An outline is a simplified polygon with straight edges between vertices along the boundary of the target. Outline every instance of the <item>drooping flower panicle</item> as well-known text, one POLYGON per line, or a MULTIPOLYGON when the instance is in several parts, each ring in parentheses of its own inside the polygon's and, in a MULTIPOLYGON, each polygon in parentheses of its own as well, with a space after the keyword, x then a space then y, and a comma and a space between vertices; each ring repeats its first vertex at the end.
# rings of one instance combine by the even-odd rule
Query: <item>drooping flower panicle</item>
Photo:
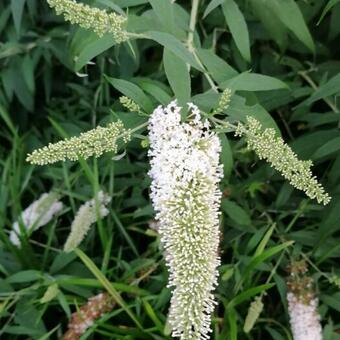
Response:
POLYGON ((322 340, 322 328, 320 322, 320 316, 317 309, 318 305, 318 300, 315 296, 313 288, 313 280, 306 274, 307 268, 305 261, 298 261, 291 264, 290 269, 290 276, 287 281, 288 289, 287 297, 290 322, 294 340, 322 340))
POLYGON ((19 236, 17 236, 21 234, 19 223, 29 232, 37 229, 45 225, 51 221, 53 217, 61 211, 63 207, 63 203, 58 200, 58 195, 52 192, 42 194, 39 199, 35 201, 30 205, 22 212, 20 217, 17 221, 13 223, 12 230, 9 237, 10 241, 16 246, 20 246, 21 244, 19 236))
POLYGON ((65 340, 76 340, 80 338, 84 334, 87 329, 93 325, 95 321, 101 317, 106 313, 110 312, 114 307, 115 303, 108 293, 101 293, 97 295, 90 298, 86 304, 82 306, 79 310, 72 314, 71 320, 68 325, 68 331, 64 335, 62 339, 65 340))
POLYGON ((97 195, 98 209, 98 213, 97 215, 96 199, 93 199, 85 203, 79 208, 71 226, 71 231, 68 237, 64 246, 64 251, 70 252, 77 248, 85 237, 89 230, 92 224, 96 222, 98 218, 103 218, 109 214, 109 210, 105 207, 111 202, 111 197, 102 191, 99 191, 97 195))
POLYGON ((62 140, 56 143, 50 143, 49 145, 34 151, 27 156, 27 161, 33 164, 42 165, 51 164, 56 162, 69 160, 74 161, 79 159, 79 157, 86 159, 92 156, 98 157, 107 152, 117 152, 118 149, 117 142, 120 137, 125 142, 129 141, 130 137, 130 132, 124 128, 123 122, 119 121, 112 123, 110 123, 105 127, 98 126, 98 127, 87 132, 81 133, 79 137, 72 137, 68 139, 62 140))
POLYGON ((262 125, 255 118, 247 116, 247 121, 245 125, 239 123, 238 127, 236 131, 236 135, 241 136, 245 136, 248 148, 256 153, 260 159, 264 159, 268 161, 274 169, 278 171, 296 188, 305 192, 307 196, 318 201, 318 203, 328 204, 331 199, 322 186, 313 175, 311 171, 312 162, 299 160, 291 148, 286 144, 282 138, 276 136, 275 130, 271 128, 267 128, 263 130, 262 125))
POLYGON ((169 314, 169 322, 174 336, 184 340, 209 339, 211 317, 215 304, 214 296, 212 292, 217 284, 217 267, 220 262, 218 253, 219 235, 219 208, 221 196, 218 184, 222 175, 222 167, 219 163, 219 157, 221 150, 220 142, 216 134, 210 131, 209 123, 201 120, 200 112, 196 106, 190 103, 189 123, 181 123, 180 108, 175 100, 165 108, 158 106, 150 117, 149 128, 151 167, 149 174, 152 180, 151 189, 151 197, 156 213, 156 219, 159 224, 159 233, 165 252, 165 258, 170 273, 169 286, 174 287, 169 314))
POLYGON ((74 0, 47 0, 47 1, 51 8, 55 8, 57 15, 63 15, 65 20, 70 22, 72 24, 78 24, 81 28, 90 29, 100 36, 102 36, 107 33, 111 33, 119 44, 120 43, 128 39, 127 33, 124 28, 127 20, 124 16, 113 13, 108 13, 104 10, 86 5, 87 4, 79 3, 74 0))

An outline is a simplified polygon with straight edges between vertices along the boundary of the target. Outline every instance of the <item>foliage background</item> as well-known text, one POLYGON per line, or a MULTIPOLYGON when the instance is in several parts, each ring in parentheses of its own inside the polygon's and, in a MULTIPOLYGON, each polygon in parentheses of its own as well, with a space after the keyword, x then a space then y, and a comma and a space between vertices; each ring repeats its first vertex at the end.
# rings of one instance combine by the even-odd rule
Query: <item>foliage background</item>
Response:
MULTIPOLYGON (((218 98, 186 47, 191 9, 190 1, 178 1, 174 4, 167 0, 98 0, 91 3, 99 7, 127 11, 129 18, 129 30, 145 36, 117 46, 109 35, 99 38, 90 32, 68 25, 40 0, 3 0, 0 4, 0 294, 1 338, 55 339, 61 337, 71 313, 90 296, 103 289, 103 284, 118 290, 142 327, 138 328, 122 308, 116 308, 88 330, 83 338, 134 339, 167 339, 164 329, 170 293, 166 286, 167 274, 156 232, 148 227, 154 216, 148 196, 149 187, 147 149, 141 145, 142 135, 138 135, 122 152, 127 154, 121 159, 112 159, 112 155, 80 163, 68 163, 38 168, 25 163, 26 154, 35 148, 120 117, 128 126, 133 127, 145 121, 147 117, 125 112, 117 99, 123 94, 130 96, 149 114, 158 103, 167 104, 175 95, 182 104, 191 99, 207 112, 216 106, 218 98), (22 210, 43 193, 54 188, 62 194, 65 207, 61 216, 28 238, 20 250, 8 242, 8 232, 22 210), (110 215, 94 227, 81 246, 89 260, 61 252, 77 207, 92 197, 99 187, 113 195, 110 215), (39 302, 47 288, 54 283, 58 284, 59 294, 47 304, 39 302), (193 65, 189 75, 186 65, 187 61, 193 65), (87 64, 92 58, 95 64, 87 64)), ((320 206, 295 190, 267 165, 246 150, 244 142, 222 133, 224 171, 220 253, 223 261, 217 295, 219 303, 213 319, 213 339, 290 339, 285 291, 286 266, 291 259, 303 257, 309 261, 319 299, 325 339, 340 339, 340 291, 332 278, 339 273, 338 258, 340 254, 340 186, 340 138, 337 96, 340 92, 340 5, 332 0, 321 24, 316 24, 328 2, 323 0, 237 0, 201 0, 199 4, 193 43, 205 70, 220 88, 230 87, 237 92, 221 119, 242 120, 248 114, 254 115, 266 126, 276 128, 302 159, 312 159, 315 164, 314 170, 334 199, 327 207, 320 206), (243 332, 243 324, 252 298, 266 290, 264 311, 250 335, 243 332), (290 247, 284 242, 295 241, 290 247)))

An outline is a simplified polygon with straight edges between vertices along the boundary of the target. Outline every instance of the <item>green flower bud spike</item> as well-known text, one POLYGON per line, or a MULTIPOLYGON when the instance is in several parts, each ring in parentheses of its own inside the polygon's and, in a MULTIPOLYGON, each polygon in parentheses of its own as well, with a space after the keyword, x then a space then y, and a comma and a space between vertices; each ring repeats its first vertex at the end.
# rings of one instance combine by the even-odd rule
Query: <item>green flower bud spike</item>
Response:
POLYGON ((36 150, 29 154, 26 160, 32 164, 42 165, 51 164, 56 162, 69 160, 73 161, 77 160, 81 157, 86 159, 92 156, 98 157, 107 152, 118 152, 117 140, 122 138, 124 142, 130 141, 130 131, 125 129, 123 124, 120 120, 109 124, 105 127, 98 126, 98 127, 85 133, 81 133, 79 137, 72 137, 44 147, 36 150))
POLYGON ((125 96, 121 96, 119 99, 120 102, 122 106, 126 109, 131 112, 135 112, 139 113, 142 112, 142 111, 139 105, 130 98, 125 96))
POLYGON ((278 171, 296 188, 305 192, 307 196, 318 201, 318 203, 328 204, 331 199, 322 186, 313 175, 311 171, 312 162, 299 160, 291 148, 286 144, 282 138, 276 136, 275 130, 271 128, 267 128, 263 130, 262 126, 255 118, 247 116, 247 121, 245 125, 239 123, 235 133, 236 136, 245 136, 248 148, 256 153, 260 159, 264 159, 268 161, 274 169, 278 171))
POLYGON ((50 7, 56 10, 57 15, 63 15, 65 20, 70 22, 72 24, 78 24, 81 28, 90 29, 100 36, 109 33, 113 35, 117 43, 119 43, 128 40, 127 32, 124 29, 124 25, 126 24, 127 18, 121 15, 114 13, 108 13, 104 10, 86 5, 86 4, 76 2, 75 0, 47 0, 50 7))

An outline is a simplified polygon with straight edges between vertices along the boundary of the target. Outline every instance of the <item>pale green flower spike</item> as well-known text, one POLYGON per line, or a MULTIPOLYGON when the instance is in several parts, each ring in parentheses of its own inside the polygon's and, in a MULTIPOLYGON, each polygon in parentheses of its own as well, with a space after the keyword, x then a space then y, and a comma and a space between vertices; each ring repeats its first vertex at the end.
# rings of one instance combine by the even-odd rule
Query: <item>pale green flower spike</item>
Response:
POLYGON ((333 283, 336 287, 340 288, 340 276, 338 276, 334 274, 333 276, 329 278, 329 281, 332 285, 333 283))
POLYGON ((321 184, 319 184, 316 178, 311 171, 312 162, 299 160, 291 148, 284 142, 282 138, 276 136, 275 130, 271 128, 262 129, 262 125, 255 118, 247 116, 247 122, 244 126, 240 122, 234 135, 240 136, 244 135, 247 141, 248 148, 256 153, 260 159, 264 159, 268 161, 274 169, 278 171, 296 188, 305 192, 307 196, 318 201, 318 203, 328 204, 331 198, 324 190, 321 184))
POLYGON ((222 112, 228 108, 229 107, 230 99, 231 101, 232 91, 228 88, 227 88, 222 92, 217 108, 211 113, 214 115, 222 112))
POLYGON ((136 103, 130 98, 125 96, 121 96, 119 99, 119 100, 123 107, 127 109, 128 111, 133 112, 137 112, 137 113, 141 112, 140 106, 136 103))
POLYGON ((59 288, 57 283, 54 283, 48 287, 43 296, 40 300, 41 305, 42 304, 45 304, 51 301, 55 298, 57 297, 57 296, 60 292, 59 288))
POLYGON ((93 199, 83 204, 79 209, 71 226, 71 231, 68 237, 64 246, 64 252, 70 252, 77 248, 85 237, 89 230, 92 224, 96 222, 98 218, 102 218, 108 215, 109 211, 106 207, 111 201, 111 197, 104 193, 105 192, 100 191, 97 196, 98 204, 98 216, 97 213, 96 201, 97 200, 93 199))
POLYGON ((55 8, 57 15, 63 15, 65 20, 71 22, 71 24, 78 24, 81 28, 90 29, 100 36, 102 36, 107 33, 111 33, 119 44, 120 43, 128 39, 127 32, 123 29, 127 19, 121 15, 114 13, 108 13, 104 10, 86 5, 82 3, 78 3, 74 0, 47 0, 50 7, 55 8))
POLYGON ((122 138, 124 142, 128 142, 130 139, 130 131, 125 129, 123 124, 120 120, 109 124, 105 127, 98 126, 98 127, 85 133, 81 133, 79 137, 72 137, 44 147, 36 150, 29 154, 26 160, 32 164, 43 165, 54 163, 58 161, 62 161, 69 160, 74 161, 79 159, 79 157, 86 159, 92 156, 98 157, 102 155, 103 153, 112 151, 117 153, 117 139, 122 138))
POLYGON ((63 204, 59 200, 59 194, 52 192, 42 194, 39 198, 28 206, 21 214, 18 220, 14 222, 12 226, 12 230, 9 236, 10 241, 15 245, 19 247, 21 246, 21 241, 19 235, 21 235, 21 230, 20 225, 27 230, 29 234, 34 231, 43 226, 49 223, 53 218, 56 215, 63 209, 63 204))
POLYGON ((256 297, 255 297, 254 301, 251 303, 246 318, 243 329, 245 333, 249 333, 251 331, 260 315, 263 310, 264 306, 262 302, 262 298, 260 296, 256 297))

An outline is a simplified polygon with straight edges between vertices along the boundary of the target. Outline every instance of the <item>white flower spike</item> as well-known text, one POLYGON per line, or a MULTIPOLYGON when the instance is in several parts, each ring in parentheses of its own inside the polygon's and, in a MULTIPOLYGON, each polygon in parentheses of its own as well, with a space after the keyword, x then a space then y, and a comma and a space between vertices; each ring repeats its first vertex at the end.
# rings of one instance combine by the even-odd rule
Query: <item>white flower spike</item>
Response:
POLYGON ((318 312, 318 301, 313 288, 313 280, 307 273, 308 269, 306 263, 303 259, 302 261, 293 261, 290 266, 290 275, 287 281, 288 289, 287 297, 288 305, 288 309, 292 333, 294 340, 322 340, 322 329, 320 321, 320 316, 318 312))
POLYGON ((23 227, 28 231, 36 230, 50 222, 54 216, 62 210, 63 206, 62 202, 59 201, 57 194, 53 193, 43 193, 39 199, 35 201, 24 210, 21 214, 19 221, 14 222, 9 238, 11 242, 15 245, 19 247, 21 244, 20 239, 18 235, 20 235, 20 228, 19 223, 22 223, 23 227))
POLYGON ((151 116, 149 127, 151 169, 149 173, 152 180, 151 189, 151 197, 156 213, 161 241, 165 250, 165 259, 170 272, 169 286, 174 287, 169 314, 169 323, 172 329, 172 335, 183 340, 190 340, 209 339, 211 316, 216 302, 212 292, 217 284, 217 268, 220 263, 218 252, 219 238, 219 210, 221 195, 218 185, 222 175, 222 166, 219 162, 221 147, 220 142, 216 134, 210 131, 209 123, 201 120, 200 110, 192 103, 188 104, 191 112, 189 116, 190 121, 186 123, 181 122, 180 108, 174 100, 166 107, 158 106, 151 116))
POLYGON ((104 191, 99 191, 97 195, 98 202, 99 216, 97 216, 96 203, 95 199, 90 200, 85 203, 79 208, 71 226, 71 231, 68 237, 64 246, 64 252, 70 252, 77 248, 85 237, 89 230, 92 224, 96 222, 98 218, 103 218, 109 214, 109 210, 105 207, 111 202, 111 197, 103 192, 104 191))

